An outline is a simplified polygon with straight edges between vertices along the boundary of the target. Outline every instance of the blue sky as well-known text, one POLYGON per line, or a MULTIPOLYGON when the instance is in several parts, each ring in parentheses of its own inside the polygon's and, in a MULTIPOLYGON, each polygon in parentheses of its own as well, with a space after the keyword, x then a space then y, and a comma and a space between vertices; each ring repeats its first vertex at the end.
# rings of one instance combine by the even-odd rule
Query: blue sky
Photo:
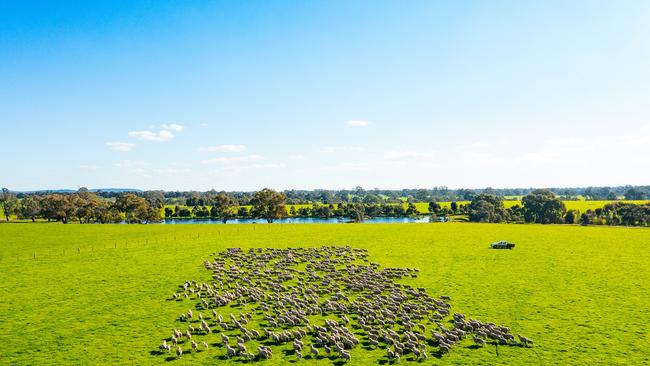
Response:
POLYGON ((253 190, 269 186, 277 189, 434 187, 527 187, 650 184, 650 1, 310 1, 138 2, 96 1, 0 1, 0 128, 3 156, 0 160, 0 185, 16 190, 88 187, 130 187, 146 189, 253 190))

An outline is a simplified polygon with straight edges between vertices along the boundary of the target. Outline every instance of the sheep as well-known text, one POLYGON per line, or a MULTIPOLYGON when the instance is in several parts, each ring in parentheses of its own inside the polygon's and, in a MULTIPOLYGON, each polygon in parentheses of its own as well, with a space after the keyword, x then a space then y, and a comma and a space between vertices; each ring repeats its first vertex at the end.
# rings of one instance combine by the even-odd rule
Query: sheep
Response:
MULTIPOLYGON (((220 330, 237 329, 241 330, 234 348, 229 346, 229 338, 222 333, 221 342, 234 352, 229 357, 239 355, 252 360, 248 351, 239 347, 246 342, 263 337, 278 345, 292 342, 297 358, 303 358, 304 346, 301 340, 308 336, 313 340, 308 349, 312 358, 317 358, 320 346, 328 356, 334 349, 341 357, 360 342, 349 329, 360 325, 367 337, 368 345, 375 348, 383 344, 391 362, 397 362, 404 352, 411 352, 419 360, 428 358, 424 344, 431 337, 438 343, 441 353, 448 353, 454 343, 471 336, 475 344, 484 346, 487 338, 503 344, 514 345, 514 336, 507 327, 478 321, 453 312, 453 326, 447 330, 445 318, 451 315, 450 295, 442 295, 435 298, 427 294, 425 289, 398 283, 396 280, 418 276, 418 269, 382 267, 378 264, 369 262, 366 250, 347 247, 327 246, 321 248, 259 249, 244 251, 233 247, 216 255, 213 261, 205 261, 205 268, 212 272, 213 284, 188 280, 182 286, 185 295, 192 294, 197 303, 195 308, 211 312, 212 323, 220 325, 220 330), (239 315, 228 314, 226 323, 215 307, 242 305, 239 315), (259 331, 245 329, 249 321, 257 323, 254 314, 264 311, 265 326, 259 331), (326 318, 324 327, 309 322, 312 315, 339 314, 336 320, 326 318), (427 331, 427 319, 433 324, 437 322, 438 328, 428 336, 420 333, 427 331), (254 306, 254 311, 246 311, 248 305, 254 306), (326 299, 321 298, 328 293, 333 295, 326 299), (402 330, 398 333, 393 330, 396 326, 402 330)), ((187 322, 198 317, 201 326, 195 331, 190 323, 185 334, 175 331, 170 343, 175 344, 183 335, 196 347, 192 336, 210 334, 211 330, 201 312, 194 314, 191 308, 180 317, 187 322)), ((259 358, 271 358, 271 348, 259 346, 259 358)), ((525 337, 520 339, 522 345, 527 346, 534 344, 525 337)))
POLYGON ((350 361, 351 357, 351 354, 347 351, 342 351, 340 354, 341 358, 343 358, 344 359, 346 363, 350 361))
POLYGON ((208 350, 209 347, 207 342, 203 341, 202 344, 205 350, 208 350))
POLYGON ((533 346, 533 341, 524 336, 520 335, 518 335, 518 337, 521 342, 524 346, 533 346))
POLYGON ((181 357, 183 352, 182 348, 179 346, 177 346, 176 351, 176 353, 177 357, 181 357))
POLYGON ((486 343, 484 339, 475 336, 473 339, 474 343, 483 347, 486 343))
POLYGON ((226 343, 227 357, 230 358, 231 358, 235 356, 237 352, 236 350, 231 347, 227 344, 226 343))
POLYGON ((312 354, 315 359, 318 356, 319 352, 317 348, 312 345, 310 345, 310 351, 312 354))

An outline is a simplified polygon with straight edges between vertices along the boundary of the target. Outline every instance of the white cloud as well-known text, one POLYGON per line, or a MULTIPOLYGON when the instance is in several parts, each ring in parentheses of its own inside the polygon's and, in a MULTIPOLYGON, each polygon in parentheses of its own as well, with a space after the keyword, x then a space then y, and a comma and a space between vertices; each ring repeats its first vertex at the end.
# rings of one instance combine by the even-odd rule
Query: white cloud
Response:
POLYGON ((328 146, 330 147, 325 147, 318 151, 322 153, 326 153, 345 152, 360 152, 365 150, 361 147, 356 146, 346 147, 336 147, 328 146))
POLYGON ((168 177, 174 177, 182 174, 186 174, 191 172, 191 170, 187 168, 183 169, 179 169, 171 167, 170 168, 166 168, 152 169, 152 172, 156 174, 162 175, 168 177))
POLYGON ((329 166, 326 166, 322 169, 328 172, 366 172, 370 171, 370 167, 366 164, 354 163, 342 163, 338 164, 329 166))
POLYGON ((300 154, 289 155, 288 159, 293 160, 304 160, 307 158, 304 155, 300 154))
POLYGON ((384 158, 388 160, 429 160, 434 158, 434 153, 429 151, 402 151, 393 150, 384 152, 384 158))
POLYGON ((245 150, 245 145, 224 144, 226 145, 202 147, 198 150, 205 152, 226 152, 230 153, 237 152, 241 152, 245 150))
POLYGON ((131 143, 113 141, 109 141, 104 144, 110 149, 116 151, 124 152, 128 152, 132 150, 133 149, 135 145, 131 143))
POLYGON ((123 161, 115 163, 115 166, 126 171, 126 173, 143 177, 150 177, 146 168, 147 163, 141 160, 123 160, 123 161))
POLYGON ((547 143, 545 144, 554 145, 558 145, 562 146, 571 145, 580 145, 585 143, 585 139, 583 138, 569 137, 565 138, 561 138, 553 139, 545 141, 547 143))
POLYGON ((365 120, 349 120, 347 123, 348 126, 357 127, 365 127, 369 125, 370 123, 369 121, 365 120))
POLYGON ((184 130, 184 126, 179 124, 173 123, 169 124, 165 124, 161 125, 161 128, 164 130, 171 130, 177 132, 181 132, 184 130))
POLYGON ((202 162, 203 164, 210 165, 216 164, 219 165, 228 165, 245 164, 249 164, 266 160, 265 156, 257 155, 247 155, 249 156, 227 157, 220 157, 204 160, 202 162))
POLYGON ((82 170, 93 171, 97 170, 98 169, 97 165, 91 165, 93 164, 88 165, 87 164, 83 164, 78 166, 78 168, 82 170))
POLYGON ((146 162, 142 160, 123 160, 123 161, 115 163, 115 166, 119 168, 131 168, 142 167, 146 166, 146 162))
POLYGON ((141 140, 149 141, 164 142, 170 141, 175 136, 167 130, 162 130, 157 133, 147 130, 142 131, 134 131, 128 132, 128 136, 137 138, 141 140))

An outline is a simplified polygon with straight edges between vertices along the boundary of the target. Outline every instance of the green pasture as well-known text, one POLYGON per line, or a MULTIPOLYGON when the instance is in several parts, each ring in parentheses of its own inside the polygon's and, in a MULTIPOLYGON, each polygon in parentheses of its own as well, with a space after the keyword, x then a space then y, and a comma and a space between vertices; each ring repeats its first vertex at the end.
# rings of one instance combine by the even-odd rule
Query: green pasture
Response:
MULTIPOLYGON (((204 269, 201 261, 228 247, 277 247, 346 244, 369 249, 370 259, 386 266, 416 267, 421 270, 419 278, 405 281, 414 286, 425 287, 429 293, 452 295, 453 309, 479 319, 505 324, 536 341, 535 348, 500 347, 498 357, 493 346, 472 350, 468 340, 440 359, 433 357, 425 364, 575 365, 579 364, 618 365, 646 364, 650 362, 648 324, 650 320, 650 230, 641 228, 481 224, 217 225, 70 225, 38 223, 34 224, 0 224, 0 364, 60 365, 123 364, 143 365, 148 364, 226 364, 223 347, 214 346, 206 352, 186 352, 181 359, 157 354, 157 346, 176 328, 187 327, 177 317, 196 302, 167 301, 179 284, 188 279, 210 281, 210 273, 204 269), (515 250, 489 250, 488 244, 501 238, 517 243, 515 250)), ((383 350, 353 349, 351 365, 362 365, 387 362, 383 350)), ((274 347, 274 358, 260 364, 283 365, 297 360, 281 356, 290 345, 274 347)), ((337 360, 306 358, 296 364, 333 364, 337 360)), ((218 333, 204 337, 211 345, 218 340, 218 333)))

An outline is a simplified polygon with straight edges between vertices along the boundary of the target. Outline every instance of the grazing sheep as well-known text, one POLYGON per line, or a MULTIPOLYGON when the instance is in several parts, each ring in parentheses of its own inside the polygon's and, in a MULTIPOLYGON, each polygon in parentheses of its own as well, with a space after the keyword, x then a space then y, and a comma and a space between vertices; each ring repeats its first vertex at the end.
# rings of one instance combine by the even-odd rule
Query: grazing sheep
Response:
POLYGON ((236 350, 231 347, 227 344, 226 343, 227 357, 230 358, 231 358, 235 356, 237 352, 236 350))
POLYGON ((485 340, 479 337, 473 337, 473 341, 478 345, 483 346, 485 346, 486 343, 485 340))
POLYGON ((310 345, 310 351, 312 354, 315 359, 318 356, 319 352, 317 348, 312 345, 310 345))
MULTIPOLYGON (((259 345, 257 357, 246 349, 245 342, 265 338, 274 344, 281 345, 291 342, 297 358, 302 359, 305 351, 303 341, 309 344, 310 358, 317 358, 321 347, 328 356, 333 350, 346 362, 350 360, 351 350, 358 346, 360 331, 371 348, 385 347, 389 362, 396 363, 406 353, 412 352, 416 360, 428 360, 425 344, 432 338, 442 354, 449 352, 453 345, 470 336, 476 345, 485 346, 487 338, 505 345, 533 346, 533 341, 519 335, 520 343, 514 341, 515 337, 506 326, 476 320, 456 312, 452 314, 451 297, 447 295, 435 297, 428 295, 425 288, 416 288, 399 281, 419 276, 419 269, 383 267, 368 260, 367 250, 340 246, 325 246, 318 248, 257 249, 245 250, 230 248, 223 252, 214 254, 214 259, 205 261, 205 268, 212 273, 212 284, 188 280, 182 284, 183 295, 177 294, 179 299, 188 294, 196 301, 180 319, 189 323, 197 317, 201 325, 195 329, 190 323, 185 334, 175 329, 170 343, 178 346, 178 341, 185 336, 195 352, 199 336, 211 334, 211 330, 202 313, 194 314, 192 308, 209 311, 212 326, 219 325, 220 331, 239 330, 234 349, 229 344, 229 337, 221 332, 221 342, 226 348, 229 359, 238 355, 247 360, 272 358, 272 349, 259 345), (241 306, 241 311, 232 313, 226 310, 226 322, 215 308, 241 306), (333 316, 340 320, 324 319, 324 325, 311 323, 312 316, 333 316), (259 331, 245 328, 249 324, 263 324, 259 331), (431 335, 427 336, 427 328, 432 326, 431 335)), ((207 342, 202 343, 207 351, 207 342)))
POLYGON ((351 358, 351 354, 350 353, 346 351, 342 351, 340 354, 341 358, 342 358, 346 361, 344 362, 349 362, 351 358))
POLYGON ((181 357, 183 352, 182 348, 179 346, 177 346, 176 351, 177 357, 181 357))
POLYGON ((207 342, 203 341, 202 344, 205 350, 208 350, 209 347, 207 342))

